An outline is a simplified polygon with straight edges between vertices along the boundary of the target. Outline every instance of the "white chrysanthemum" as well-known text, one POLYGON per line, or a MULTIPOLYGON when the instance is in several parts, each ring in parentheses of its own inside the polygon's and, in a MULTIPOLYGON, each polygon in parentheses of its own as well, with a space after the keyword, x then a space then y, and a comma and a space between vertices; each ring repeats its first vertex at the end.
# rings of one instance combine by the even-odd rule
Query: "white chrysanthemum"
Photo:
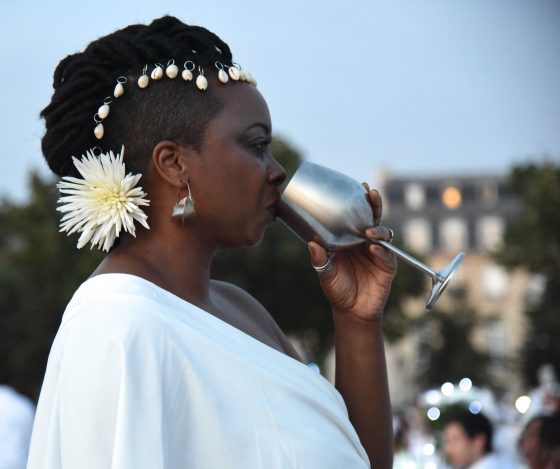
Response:
POLYGON ((135 220, 145 227, 149 228, 146 215, 140 207, 150 205, 141 187, 135 187, 141 177, 141 174, 134 175, 130 174, 125 175, 125 166, 123 161, 124 147, 122 147, 120 154, 114 155, 112 151, 95 156, 91 149, 79 160, 72 156, 73 162, 83 179, 65 176, 57 186, 62 194, 68 194, 61 197, 58 202, 62 204, 57 210, 65 214, 61 221, 61 230, 71 234, 76 232, 81 234, 76 247, 81 248, 89 242, 100 249, 109 251, 122 228, 135 237, 135 220))

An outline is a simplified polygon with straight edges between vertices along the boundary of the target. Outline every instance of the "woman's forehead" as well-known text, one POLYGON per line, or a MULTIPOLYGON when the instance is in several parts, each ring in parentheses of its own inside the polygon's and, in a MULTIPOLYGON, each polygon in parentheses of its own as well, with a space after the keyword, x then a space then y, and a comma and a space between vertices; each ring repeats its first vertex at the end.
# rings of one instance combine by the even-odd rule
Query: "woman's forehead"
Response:
POLYGON ((240 129, 252 127, 262 128, 271 132, 271 119, 267 103, 259 91, 252 85, 241 83, 237 83, 232 86, 223 86, 217 93, 219 97, 223 102, 224 107, 214 120, 217 123, 229 123, 229 125, 240 129))

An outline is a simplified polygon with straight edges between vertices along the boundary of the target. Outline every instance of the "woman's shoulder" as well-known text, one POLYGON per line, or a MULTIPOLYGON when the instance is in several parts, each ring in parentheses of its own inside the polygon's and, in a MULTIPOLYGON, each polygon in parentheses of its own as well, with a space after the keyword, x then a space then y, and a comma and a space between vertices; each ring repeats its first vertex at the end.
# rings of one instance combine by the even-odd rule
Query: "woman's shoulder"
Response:
POLYGON ((211 295, 214 299, 225 300, 235 305, 247 308, 248 312, 256 314, 264 319, 273 321, 273 318, 263 305, 247 291, 236 285, 228 282, 212 279, 210 282, 211 295))
POLYGON ((67 306, 62 319, 61 330, 66 329, 81 330, 85 334, 99 330, 107 337, 113 339, 119 338, 124 339, 146 331, 151 331, 155 333, 166 325, 165 316, 162 312, 162 308, 165 304, 165 297, 156 289, 151 287, 149 283, 140 278, 134 276, 122 274, 104 274, 87 279, 77 290, 67 306))
POLYGON ((227 314, 231 314, 237 316, 239 325, 245 324, 247 330, 245 331, 271 345, 296 359, 300 360, 298 353, 295 350, 287 337, 268 310, 255 298, 248 292, 241 288, 233 284, 223 281, 211 280, 211 294, 213 302, 221 306, 222 310, 230 310, 227 314))

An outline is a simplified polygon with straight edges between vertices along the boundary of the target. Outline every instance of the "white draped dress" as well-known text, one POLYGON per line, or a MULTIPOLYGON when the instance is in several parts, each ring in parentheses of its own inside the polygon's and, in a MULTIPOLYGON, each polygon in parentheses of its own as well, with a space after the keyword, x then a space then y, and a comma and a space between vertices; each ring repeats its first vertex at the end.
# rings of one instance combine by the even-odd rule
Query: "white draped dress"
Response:
POLYGON ((65 312, 50 354, 35 421, 27 469, 257 469, 354 469, 370 467, 368 458, 350 421, 342 398, 333 386, 313 369, 249 336, 236 328, 144 279, 128 274, 104 274, 89 279, 78 289, 65 312))

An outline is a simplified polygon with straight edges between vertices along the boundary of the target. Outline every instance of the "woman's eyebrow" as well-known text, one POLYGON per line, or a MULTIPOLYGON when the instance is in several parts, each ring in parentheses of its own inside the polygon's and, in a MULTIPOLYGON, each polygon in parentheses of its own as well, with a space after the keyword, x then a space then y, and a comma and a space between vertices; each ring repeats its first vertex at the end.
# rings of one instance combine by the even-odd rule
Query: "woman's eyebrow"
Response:
POLYGON ((270 128, 265 123, 259 122, 255 122, 247 127, 244 131, 248 131, 254 128, 262 128, 268 134, 272 133, 271 132, 270 128))

